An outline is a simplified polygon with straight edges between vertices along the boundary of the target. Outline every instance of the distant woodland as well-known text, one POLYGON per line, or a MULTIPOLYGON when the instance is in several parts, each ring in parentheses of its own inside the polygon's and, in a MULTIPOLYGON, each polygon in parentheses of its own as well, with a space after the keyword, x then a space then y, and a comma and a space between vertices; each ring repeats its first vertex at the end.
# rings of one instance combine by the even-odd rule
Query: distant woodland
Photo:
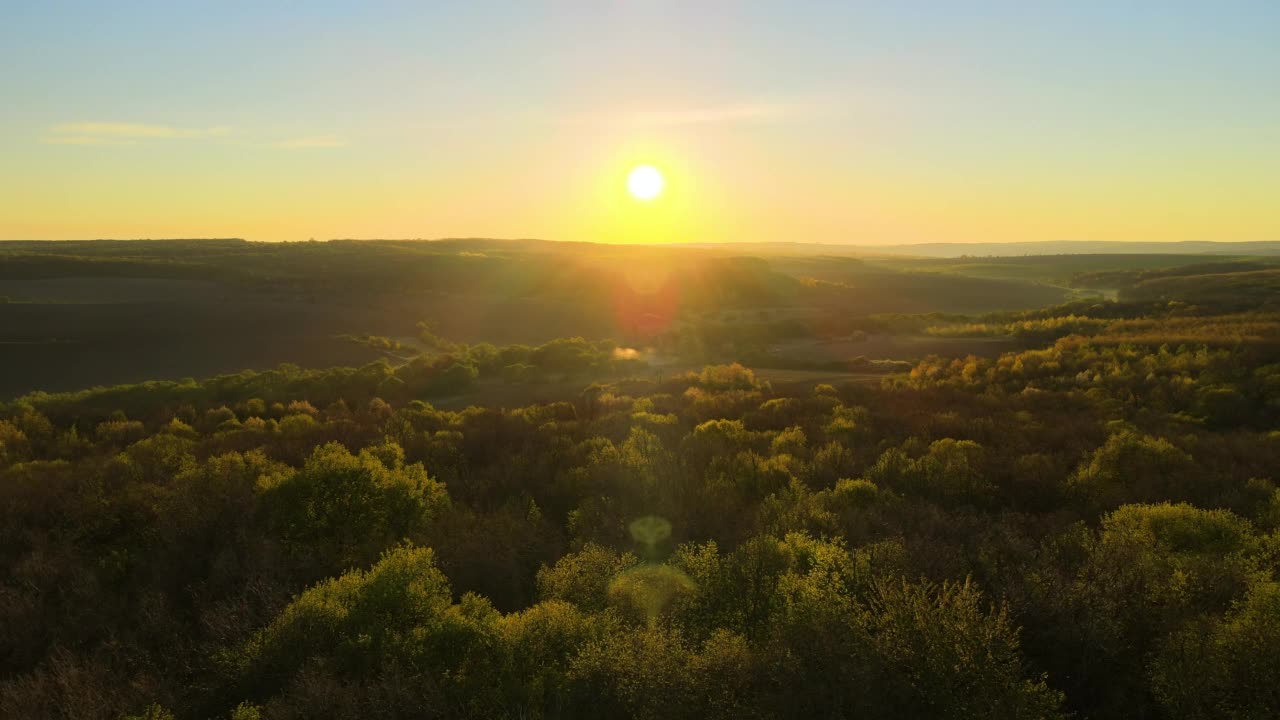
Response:
POLYGON ((1089 255, 936 259, 485 241, 260 244, 220 241, 0 243, 0 351, 5 359, 0 445, 0 716, 19 718, 895 718, 1280 718, 1280 265, 1263 256, 1089 255))

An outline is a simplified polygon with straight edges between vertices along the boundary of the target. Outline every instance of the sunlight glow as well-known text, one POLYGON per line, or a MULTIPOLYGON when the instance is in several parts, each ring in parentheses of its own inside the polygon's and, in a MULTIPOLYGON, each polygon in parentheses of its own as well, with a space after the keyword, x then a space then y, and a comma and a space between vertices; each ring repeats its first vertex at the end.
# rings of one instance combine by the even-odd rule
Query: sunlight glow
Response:
POLYGON ((628 175, 627 186, 631 195, 637 199, 647 201, 654 199, 662 193, 665 184, 662 174, 654 167, 650 165, 641 165, 634 168, 628 175))

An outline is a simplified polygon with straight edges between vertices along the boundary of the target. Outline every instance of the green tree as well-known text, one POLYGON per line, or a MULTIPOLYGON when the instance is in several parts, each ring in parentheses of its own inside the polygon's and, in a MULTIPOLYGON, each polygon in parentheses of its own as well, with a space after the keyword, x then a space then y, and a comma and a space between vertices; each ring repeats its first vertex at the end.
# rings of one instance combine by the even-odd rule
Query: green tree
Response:
POLYGON ((364 450, 356 456, 335 442, 316 448, 301 469, 267 487, 266 503, 271 524, 301 565, 331 571, 362 564, 393 542, 420 532, 450 501, 443 485, 429 477, 421 464, 405 464, 400 446, 388 444, 364 450))
POLYGON ((1280 716, 1280 584, 1273 582, 1258 583, 1223 619, 1210 615, 1174 633, 1164 641, 1152 664, 1152 682, 1155 695, 1171 718, 1194 720, 1221 718, 1236 720, 1261 720, 1280 716))

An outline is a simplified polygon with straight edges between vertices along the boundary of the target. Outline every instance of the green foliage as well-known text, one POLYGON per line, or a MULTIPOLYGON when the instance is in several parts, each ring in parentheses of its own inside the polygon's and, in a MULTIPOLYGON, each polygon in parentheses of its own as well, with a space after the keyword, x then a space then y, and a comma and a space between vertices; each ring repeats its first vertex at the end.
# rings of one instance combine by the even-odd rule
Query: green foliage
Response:
POLYGON ((420 622, 438 617, 450 609, 452 600, 447 578, 436 568, 431 549, 403 548, 389 552, 367 572, 356 570, 322 583, 300 595, 244 649, 245 675, 253 682, 282 683, 284 678, 302 668, 316 653, 332 651, 341 669, 351 672, 367 671, 372 666, 414 651, 409 631, 420 622))
POLYGON ((171 712, 161 706, 153 704, 147 707, 141 714, 124 716, 121 720, 175 720, 175 715, 171 712))
MULTIPOLYGON (((495 703, 485 680, 502 664, 497 613, 483 600, 470 595, 453 605, 448 580, 436 567, 431 550, 406 547, 387 552, 368 572, 352 571, 308 590, 287 606, 275 620, 244 647, 236 661, 241 686, 255 696, 283 691, 295 698, 298 710, 307 714, 328 714, 328 709, 314 703, 322 699, 310 685, 316 675, 336 683, 374 679, 385 673, 425 671, 418 684, 384 699, 388 711, 431 706, 450 709, 458 715, 481 716, 495 703)), ((351 707, 362 706, 372 698, 352 697, 351 707)))
POLYGON ((950 718, 1042 718, 1065 717, 1059 710, 1062 694, 1048 687, 1044 679, 1027 679, 1024 674, 1017 635, 1004 608, 988 612, 981 605, 981 595, 971 583, 934 585, 882 581, 875 584, 864 620, 875 648, 888 666, 881 680, 891 686, 882 692, 901 703, 894 709, 903 716, 950 718))
MULTIPOLYGON (((819 717, 1269 717, 1276 714, 1280 477, 1280 362, 1266 310, 1222 314, 1156 300, 1142 305, 1095 301, 970 319, 990 326, 1021 327, 1028 346, 1066 330, 1077 334, 995 357, 927 358, 901 377, 859 385, 779 378, 735 364, 629 379, 638 360, 612 342, 568 338, 537 345, 441 344, 403 363, 313 371, 288 366, 261 373, 31 397, 0 409, 0 717, 141 717, 758 718, 819 717), (458 409, 463 392, 501 392, 500 402, 458 409), (539 403, 507 401, 529 389, 539 403)), ((838 330, 868 334, 969 321, 943 316, 850 320, 838 330)), ((770 341, 795 312, 760 308, 715 322, 772 326, 743 342, 770 341)), ((767 280, 770 271, 754 263, 720 268, 743 283, 767 280)), ((794 292, 839 293, 843 280, 822 277, 794 292)))
POLYGON ((1111 509, 1128 502, 1154 502, 1162 499, 1181 500, 1203 497, 1191 457, 1164 439, 1140 435, 1124 429, 1110 436, 1105 444, 1093 453, 1087 464, 1083 464, 1068 481, 1068 486, 1087 500, 1092 506, 1102 510, 1111 509))
POLYGON ((260 707, 246 702, 239 705, 230 713, 229 720, 261 720, 262 716, 260 707))
POLYGON ((1163 644, 1153 663, 1152 671, 1154 692, 1170 717, 1194 719, 1223 718, 1259 720, 1280 714, 1280 642, 1280 583, 1266 582, 1257 585, 1223 617, 1208 616, 1172 634, 1163 644))
POLYGON ((985 450, 974 441, 945 438, 932 443, 920 457, 912 458, 908 452, 900 448, 887 451, 869 471, 869 478, 877 485, 882 485, 902 493, 922 497, 944 504, 983 504, 994 494, 995 489, 985 474, 985 450))
POLYGON ((448 496, 443 485, 428 477, 421 463, 405 465, 403 452, 398 445, 390 444, 367 449, 355 456, 338 443, 330 443, 314 450, 300 470, 265 488, 270 521, 288 548, 306 563, 333 570, 361 563, 391 542, 421 532, 432 517, 448 506, 448 496))
POLYGON ((1019 320, 1005 323, 972 322, 933 326, 924 329, 927 334, 942 337, 983 337, 1010 336, 1023 340, 1039 342, 1050 341, 1071 335, 1091 335, 1103 330, 1111 324, 1109 320, 1069 314, 1065 316, 1019 320))
POLYGON ((1125 505, 1104 518, 1097 542, 1092 546, 1077 582, 1081 593, 1107 606, 1107 622, 1127 623, 1134 639, 1145 638, 1196 613, 1224 611, 1258 576, 1262 551, 1249 522, 1225 510, 1202 510, 1186 504, 1166 505, 1125 505))
POLYGON ((586 611, 601 611, 607 606, 609 585, 617 576, 638 564, 638 559, 629 553, 621 555, 604 547, 588 543, 582 550, 563 556, 551 567, 543 567, 538 571, 537 582, 540 598, 544 600, 558 600, 567 602, 586 611))

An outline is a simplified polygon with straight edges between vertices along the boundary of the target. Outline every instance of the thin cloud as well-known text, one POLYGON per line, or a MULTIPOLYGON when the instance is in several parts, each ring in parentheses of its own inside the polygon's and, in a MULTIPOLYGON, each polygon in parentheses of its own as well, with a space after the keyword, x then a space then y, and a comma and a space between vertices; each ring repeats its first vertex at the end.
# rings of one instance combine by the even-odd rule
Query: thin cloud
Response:
POLYGON ((58 124, 49 128, 45 136, 39 139, 41 143, 54 145, 103 146, 133 145, 146 141, 176 139, 209 139, 226 137, 231 134, 231 128, 224 126, 201 128, 184 128, 162 125, 110 122, 75 122, 58 124))
POLYGON ((343 147, 347 145, 346 140, 334 135, 323 135, 321 136, 316 136, 296 138, 280 141, 274 144, 275 147, 285 149, 300 149, 333 148, 343 147))
MULTIPOLYGON (((153 124, 117 122, 75 122, 52 125, 40 140, 44 144, 93 146, 130 145, 154 141, 179 140, 209 140, 229 138, 233 135, 231 127, 223 126, 195 128, 153 124)), ((346 146, 347 142, 337 135, 328 134, 291 138, 269 143, 270 147, 285 149, 337 148, 346 146)))
POLYGON ((171 126, 136 123, 104 122, 78 122, 57 124, 49 129, 52 138, 90 138, 106 140, 130 140, 134 141, 156 139, 202 139, 227 137, 231 132, 231 128, 224 126, 201 128, 184 128, 171 126))
POLYGON ((59 135, 41 138, 41 142, 45 144, 62 145, 81 145, 88 146, 111 145, 129 145, 136 144, 136 140, 119 138, 73 135, 59 135))

